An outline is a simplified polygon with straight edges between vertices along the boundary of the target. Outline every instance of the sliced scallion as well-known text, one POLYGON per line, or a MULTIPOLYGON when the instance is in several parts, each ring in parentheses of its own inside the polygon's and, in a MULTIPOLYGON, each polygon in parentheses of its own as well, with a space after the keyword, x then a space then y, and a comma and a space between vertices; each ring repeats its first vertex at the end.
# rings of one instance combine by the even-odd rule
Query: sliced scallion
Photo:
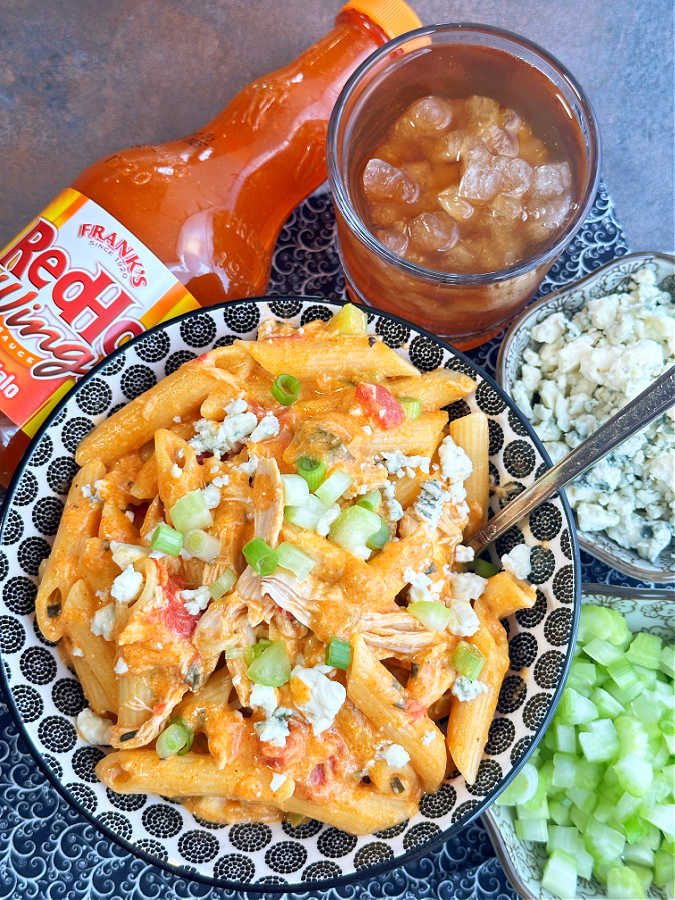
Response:
POLYGON ((397 398, 403 410, 407 419, 413 420, 418 419, 421 413, 421 402, 418 398, 402 397, 397 398))
POLYGON ((288 406, 294 403, 299 397, 301 388, 300 383, 297 378, 289 374, 283 373, 276 377, 271 389, 272 394, 280 404, 288 406))
POLYGON ((325 660, 327 665, 346 670, 349 668, 351 661, 351 646, 350 644, 335 637, 332 637, 326 649, 325 660))
POLYGON ((295 464, 297 473, 303 477, 307 484, 309 491, 315 491, 321 484, 324 479, 326 472, 326 466, 323 460, 307 456, 302 456, 296 459, 295 464))
POLYGON ((165 759, 183 752, 187 752, 192 744, 194 733, 180 718, 177 718, 163 730, 157 739, 156 744, 156 752, 160 758, 165 759))
POLYGON ((275 550, 270 547, 262 538, 254 538, 244 546, 242 551, 247 563, 253 568, 256 573, 262 576, 270 575, 274 572, 278 564, 278 556, 275 550))
POLYGON ((227 568, 209 588, 212 597, 217 600, 230 591, 236 580, 236 574, 231 568, 227 568))
POLYGON ((287 542, 283 542, 277 547, 278 564, 283 568, 293 573, 299 581, 304 580, 315 565, 316 561, 302 550, 291 543, 287 542))
POLYGON ((192 556, 205 562, 213 562, 218 556, 220 552, 220 543, 219 539, 200 529, 196 529, 186 533, 184 544, 186 551, 192 556))
POLYGON ((178 556, 183 546, 184 537, 182 533, 172 528, 164 523, 159 523, 153 531, 151 542, 152 550, 160 552, 172 556, 178 556))
POLYGON ((353 481, 352 477, 342 470, 336 468, 320 485, 314 492, 321 502, 328 506, 334 504, 345 492, 349 488, 353 481))

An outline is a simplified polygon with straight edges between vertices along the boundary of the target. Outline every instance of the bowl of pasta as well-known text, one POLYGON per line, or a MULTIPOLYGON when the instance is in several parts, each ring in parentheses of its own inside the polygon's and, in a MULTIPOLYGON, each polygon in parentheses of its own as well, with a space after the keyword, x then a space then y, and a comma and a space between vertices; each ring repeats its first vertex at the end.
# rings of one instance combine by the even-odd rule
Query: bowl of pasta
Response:
POLYGON ((150 862, 207 882, 245 890, 318 889, 398 865, 466 826, 505 788, 534 749, 559 699, 571 658, 579 608, 579 561, 573 522, 564 498, 556 495, 503 537, 478 560, 464 542, 488 517, 551 463, 515 404, 461 353, 397 317, 315 298, 267 297, 186 313, 125 344, 76 384, 39 430, 6 496, 0 534, 0 641, 9 704, 36 760, 62 795, 105 834, 150 862))

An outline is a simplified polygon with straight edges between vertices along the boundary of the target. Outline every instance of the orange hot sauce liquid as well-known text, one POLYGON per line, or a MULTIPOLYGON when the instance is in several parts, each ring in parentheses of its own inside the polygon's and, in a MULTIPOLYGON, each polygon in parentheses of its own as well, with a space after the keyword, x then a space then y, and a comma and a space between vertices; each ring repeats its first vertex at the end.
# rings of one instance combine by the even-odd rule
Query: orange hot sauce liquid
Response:
MULTIPOLYGON (((291 64, 261 78, 244 88, 213 120, 195 134, 166 144, 132 147, 98 161, 77 177, 72 186, 117 218, 161 260, 205 307, 230 299, 263 294, 269 277, 273 249, 279 232, 292 209, 326 179, 325 142, 328 120, 338 95, 349 75, 365 58, 388 39, 384 31, 363 13, 348 8, 339 13, 333 29, 291 64)), ((0 412, 0 482, 7 485, 30 439, 0 412)))

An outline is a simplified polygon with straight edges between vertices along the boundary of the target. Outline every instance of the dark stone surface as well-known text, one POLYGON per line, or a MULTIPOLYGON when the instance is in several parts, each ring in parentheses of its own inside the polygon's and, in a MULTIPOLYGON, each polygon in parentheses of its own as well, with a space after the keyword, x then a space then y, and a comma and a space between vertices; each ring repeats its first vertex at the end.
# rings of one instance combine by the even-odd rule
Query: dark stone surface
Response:
MULTIPOLYGON (((331 0, 179 0, 0 0, 0 246, 11 237, 89 162, 129 144, 160 141, 190 132, 207 121, 243 84, 289 60, 328 29, 339 4, 331 0)), ((634 249, 668 249, 673 247, 673 0, 643 2, 594 0, 453 0, 417 0, 416 7, 423 21, 476 21, 505 27, 542 44, 568 66, 589 93, 599 119, 604 149, 604 175, 629 241, 634 249)))

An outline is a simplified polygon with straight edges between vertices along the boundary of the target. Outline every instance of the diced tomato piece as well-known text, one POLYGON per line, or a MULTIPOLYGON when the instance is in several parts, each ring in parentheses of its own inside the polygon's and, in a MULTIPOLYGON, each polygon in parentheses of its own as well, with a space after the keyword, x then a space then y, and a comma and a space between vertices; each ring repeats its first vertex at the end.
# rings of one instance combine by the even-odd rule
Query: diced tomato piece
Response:
POLYGON ((408 697, 406 700, 406 712, 409 714, 412 721, 416 721, 423 717, 426 713, 426 708, 422 705, 420 701, 413 697, 408 697))
POLYGON ((168 602, 161 612, 162 618, 166 627, 173 631, 179 636, 189 640, 195 629, 201 613, 197 615, 190 614, 186 608, 184 602, 179 593, 184 587, 182 579, 175 577, 169 577, 162 587, 168 602))
POLYGON ((355 396, 363 410, 364 414, 376 422, 378 426, 386 430, 393 428, 401 424, 405 418, 405 414, 401 405, 388 389, 381 385, 362 382, 357 385, 355 396))

